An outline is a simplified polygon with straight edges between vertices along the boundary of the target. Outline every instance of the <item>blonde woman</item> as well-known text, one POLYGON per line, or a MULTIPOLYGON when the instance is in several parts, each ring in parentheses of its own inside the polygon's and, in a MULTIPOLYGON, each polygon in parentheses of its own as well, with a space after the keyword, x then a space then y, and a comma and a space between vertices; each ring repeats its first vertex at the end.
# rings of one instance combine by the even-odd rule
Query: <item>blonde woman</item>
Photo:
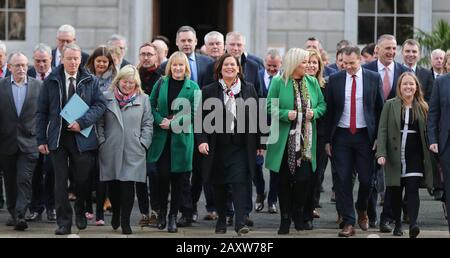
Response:
POLYGON ((111 224, 114 230, 121 226, 123 234, 127 235, 132 234, 130 223, 130 217, 134 202, 135 190, 135 182, 146 182, 146 153, 149 148, 152 141, 153 127, 153 118, 150 105, 149 98, 142 90, 138 71, 134 66, 128 65, 121 69, 111 85, 110 91, 104 96, 107 100, 107 109, 103 117, 97 124, 98 138, 100 146, 99 153, 100 181, 109 183, 109 196, 111 201, 113 214, 111 224))
POLYGON ((309 193, 313 175, 316 170, 316 120, 323 116, 326 110, 326 104, 320 89, 319 81, 315 78, 306 74, 310 55, 308 51, 294 47, 286 55, 283 62, 283 71, 282 75, 273 79, 268 96, 268 113, 272 115, 272 129, 277 118, 279 125, 279 132, 271 131, 271 135, 278 133, 279 137, 278 142, 267 145, 266 168, 279 174, 279 195, 281 222, 278 234, 289 234, 292 216, 297 230, 301 230, 300 209, 305 205, 307 193, 309 193), (275 100, 279 102, 277 107, 275 100))

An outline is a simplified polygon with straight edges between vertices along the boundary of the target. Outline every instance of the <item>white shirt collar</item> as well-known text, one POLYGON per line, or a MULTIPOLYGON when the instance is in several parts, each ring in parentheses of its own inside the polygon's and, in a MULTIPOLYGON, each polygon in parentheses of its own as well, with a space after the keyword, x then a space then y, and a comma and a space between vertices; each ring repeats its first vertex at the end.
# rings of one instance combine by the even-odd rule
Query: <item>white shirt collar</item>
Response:
POLYGON ((11 83, 18 86, 23 86, 27 85, 28 81, 28 77, 26 75, 24 82, 21 84, 17 84, 14 79, 14 77, 11 73, 11 83))
MULTIPOLYGON (((361 66, 356 74, 355 74, 357 78, 362 78, 362 68, 361 66)), ((352 75, 348 73, 347 72, 347 76, 351 78, 352 78, 352 75)))
POLYGON ((69 81, 70 76, 71 77, 75 78, 75 81, 77 77, 77 73, 74 75, 73 76, 68 74, 66 71, 64 71, 66 80, 66 82, 69 81))
MULTIPOLYGON (((384 71, 385 67, 385 65, 380 62, 380 60, 377 61, 378 67, 378 71, 384 71)), ((388 67, 390 71, 394 71, 395 67, 395 62, 393 62, 388 66, 386 67, 388 67)))

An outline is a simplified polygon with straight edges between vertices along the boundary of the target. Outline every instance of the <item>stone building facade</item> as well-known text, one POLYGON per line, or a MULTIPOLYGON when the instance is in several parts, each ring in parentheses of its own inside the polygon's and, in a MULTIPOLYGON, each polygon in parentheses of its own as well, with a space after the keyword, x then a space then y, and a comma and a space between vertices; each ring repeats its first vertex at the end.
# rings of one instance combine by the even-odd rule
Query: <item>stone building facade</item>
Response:
MULTIPOLYGON (((259 0, 228 0, 228 8, 219 11, 227 17, 227 29, 243 32, 247 37, 247 47, 249 51, 262 56, 268 47, 275 47, 284 50, 296 46, 301 46, 308 37, 315 36, 321 40, 326 50, 333 56, 336 42, 344 38, 357 43, 361 28, 357 28, 362 5, 371 5, 371 1, 376 2, 380 5, 386 1, 376 0, 259 0)), ((137 48, 143 42, 150 39, 160 31, 160 25, 157 19, 160 15, 161 1, 168 3, 172 0, 21 0, 26 2, 25 14, 26 18, 25 35, 24 40, 12 40, 4 39, 9 49, 20 49, 30 55, 34 46, 41 41, 55 47, 56 41, 56 29, 63 24, 72 24, 77 30, 77 41, 84 50, 89 51, 106 41, 111 34, 118 33, 126 36, 129 40, 129 49, 127 58, 132 61, 137 61, 137 48)), ((448 0, 391 0, 408 2, 411 9, 409 15, 394 13, 392 18, 386 19, 409 18, 413 26, 428 32, 432 30, 434 24, 441 18, 450 22, 450 5, 448 0)), ((188 17, 170 17, 170 21, 180 26, 190 24, 193 17, 207 17, 209 13, 190 13, 188 17)), ((200 0, 189 0, 189 4, 196 5, 200 0)), ((22 2, 13 0, 8 2, 22 2)))

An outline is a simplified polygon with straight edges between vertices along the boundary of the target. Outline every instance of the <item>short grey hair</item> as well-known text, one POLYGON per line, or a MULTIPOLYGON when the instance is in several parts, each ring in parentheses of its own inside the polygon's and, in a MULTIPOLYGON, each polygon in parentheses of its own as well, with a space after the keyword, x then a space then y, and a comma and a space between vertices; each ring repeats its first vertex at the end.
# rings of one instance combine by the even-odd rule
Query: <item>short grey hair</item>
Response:
POLYGON ((217 31, 212 31, 207 34, 206 35, 204 39, 205 44, 210 41, 210 40, 214 38, 217 39, 222 40, 220 41, 224 42, 224 35, 221 33, 217 31))
POLYGON ((246 38, 242 33, 238 32, 229 32, 226 36, 226 42, 228 42, 230 38, 241 38, 244 43, 245 46, 246 44, 246 38))
POLYGON ((109 46, 112 46, 113 42, 120 41, 124 41, 126 46, 128 46, 128 42, 126 38, 126 37, 123 36, 118 34, 113 34, 109 39, 107 42, 108 47, 109 46))
POLYGON ((80 56, 82 51, 81 49, 77 44, 71 43, 73 44, 68 44, 64 46, 62 53, 62 55, 63 57, 66 51, 67 50, 69 49, 80 52, 80 56))
POLYGON ((272 59, 274 59, 278 57, 282 58, 281 57, 281 54, 279 50, 277 49, 269 49, 266 54, 266 58, 267 56, 270 57, 272 59))
POLYGON ((59 34, 64 33, 68 33, 72 35, 74 37, 76 37, 76 32, 74 27, 70 25, 67 24, 60 26, 57 32, 57 36, 58 38, 59 34))
POLYGON ((2 50, 5 54, 7 51, 7 49, 5 43, 2 41, 0 41, 0 50, 2 50))
POLYGON ((179 28, 176 35, 177 36, 177 40, 178 38, 180 33, 185 32, 192 32, 196 38, 197 34, 194 28, 190 26, 183 26, 179 28))
POLYGON ((440 49, 436 49, 432 51, 431 54, 431 58, 435 57, 436 55, 440 55, 445 56, 446 54, 446 52, 444 50, 440 49))
POLYGON ((51 57, 52 55, 52 49, 47 45, 43 43, 40 43, 36 46, 35 47, 33 53, 40 52, 46 53, 50 55, 51 57))
POLYGON ((8 55, 7 63, 10 64, 11 64, 11 60, 16 56, 23 56, 27 58, 28 61, 28 59, 24 53, 20 51, 16 51, 12 52, 12 53, 8 55))
POLYGON ((397 41, 395 36, 389 34, 386 34, 382 35, 378 38, 377 45, 380 45, 383 41, 388 40, 393 41, 391 40, 397 41))

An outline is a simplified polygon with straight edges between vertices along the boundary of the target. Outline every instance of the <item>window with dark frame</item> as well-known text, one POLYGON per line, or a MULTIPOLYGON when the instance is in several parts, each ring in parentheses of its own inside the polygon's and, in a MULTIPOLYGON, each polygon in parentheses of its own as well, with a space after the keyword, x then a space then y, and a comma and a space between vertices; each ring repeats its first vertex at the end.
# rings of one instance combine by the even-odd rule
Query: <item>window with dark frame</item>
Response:
POLYGON ((377 42, 378 37, 384 34, 391 34, 395 36, 400 44, 413 36, 414 16, 414 0, 359 0, 358 23, 358 44, 363 45, 377 42))
POLYGON ((23 41, 27 39, 25 37, 26 33, 26 0, 0 0, 0 40, 9 41, 23 41))

